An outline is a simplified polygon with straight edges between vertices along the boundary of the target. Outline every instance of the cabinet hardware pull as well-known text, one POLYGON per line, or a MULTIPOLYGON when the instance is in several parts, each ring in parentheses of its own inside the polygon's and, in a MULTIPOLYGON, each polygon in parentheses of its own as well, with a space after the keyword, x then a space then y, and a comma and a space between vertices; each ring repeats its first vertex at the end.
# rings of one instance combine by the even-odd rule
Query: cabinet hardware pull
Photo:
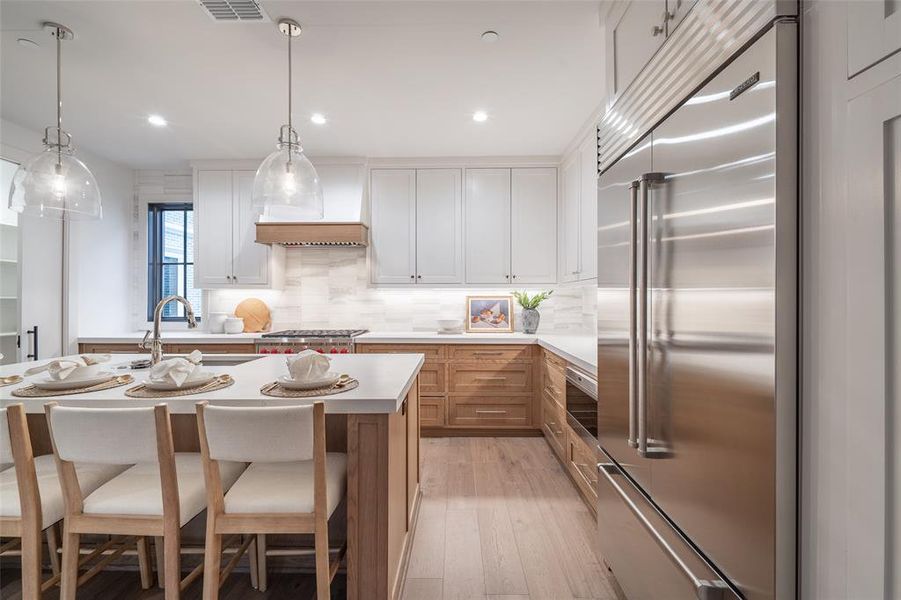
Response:
POLYGON ((665 31, 665 26, 655 25, 652 29, 652 36, 655 37, 664 33, 665 31))
POLYGON ((506 381, 507 377, 475 377, 474 380, 479 381, 506 381))
POLYGON ((417 279, 421 279, 422 277, 421 275, 417 275, 417 279))
POLYGON ((480 356, 490 356, 501 355, 504 353, 500 351, 476 351, 473 355, 480 356))
POLYGON ((506 410, 476 410, 476 414, 506 414, 506 410))
POLYGON ((410 277, 411 279, 415 279, 415 275, 411 274, 410 277))

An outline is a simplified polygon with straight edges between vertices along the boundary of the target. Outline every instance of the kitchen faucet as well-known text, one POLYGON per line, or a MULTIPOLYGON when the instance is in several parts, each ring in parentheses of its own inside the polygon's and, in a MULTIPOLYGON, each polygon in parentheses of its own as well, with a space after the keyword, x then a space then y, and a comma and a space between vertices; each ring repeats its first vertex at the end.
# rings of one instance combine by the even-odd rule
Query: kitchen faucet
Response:
POLYGON ((141 349, 148 349, 148 346, 151 351, 151 365, 155 365, 161 361, 163 356, 160 329, 160 323, 163 309, 165 305, 172 301, 177 301, 184 305, 186 313, 188 328, 195 328, 197 326, 192 306, 188 300, 182 296, 176 295, 172 295, 161 299, 154 309, 153 331, 147 331, 140 345, 141 349), (152 332, 152 337, 148 345, 148 338, 152 332))

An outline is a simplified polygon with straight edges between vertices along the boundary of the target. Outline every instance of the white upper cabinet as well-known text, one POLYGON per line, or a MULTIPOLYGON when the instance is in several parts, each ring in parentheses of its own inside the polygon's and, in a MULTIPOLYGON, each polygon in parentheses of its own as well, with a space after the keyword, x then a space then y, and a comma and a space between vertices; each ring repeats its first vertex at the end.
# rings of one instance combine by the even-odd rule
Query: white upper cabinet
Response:
POLYGON ((668 16, 666 0, 632 0, 616 2, 611 8, 606 20, 606 47, 608 95, 612 101, 625 90, 664 42, 666 38, 668 16))
POLYGON ((580 201, 581 193, 581 160, 580 153, 576 152, 562 165, 562 189, 560 247, 560 280, 566 282, 578 280, 581 267, 580 263, 581 241, 581 205, 580 201))
POLYGON ((255 171, 234 171, 232 185, 233 195, 233 234, 234 246, 233 250, 232 283, 238 286, 264 286, 270 283, 270 246, 256 243, 256 224, 260 211, 253 206, 252 195, 255 171))
POLYGON ((203 170, 196 172, 195 199, 193 208, 195 224, 195 271, 196 287, 203 289, 231 286, 232 262, 232 235, 234 210, 232 204, 232 171, 222 170, 209 171, 203 170))
POLYGON ((373 169, 371 173, 371 240, 372 282, 385 284, 414 283, 416 274, 416 171, 412 169, 373 169))
POLYGON ((597 143, 595 133, 587 136, 580 148, 580 238, 579 242, 580 252, 579 279, 591 279, 597 277, 597 200, 598 196, 597 185, 597 143))
POLYGON ((901 5, 895 0, 859 0, 847 3, 848 19, 848 76, 852 77, 901 49, 901 5))
POLYGON ((418 169, 416 175, 416 283, 446 284, 461 283, 463 279, 463 224, 461 171, 457 169, 418 169))
POLYGON ((667 0, 668 19, 667 26, 667 35, 672 34, 675 29, 685 17, 697 0, 667 0))
POLYGON ((237 287, 257 288, 264 287, 275 287, 281 284, 279 265, 274 264, 277 255, 283 254, 266 245, 256 244, 255 239, 255 225, 259 212, 252 206, 252 188, 255 171, 209 170, 196 170, 194 199, 195 259, 195 287, 202 289, 237 287))
POLYGON ((556 281, 557 261, 557 170, 553 168, 513 168, 511 175, 511 242, 512 284, 552 283, 556 281))
POLYGON ((465 252, 466 284, 502 284, 511 282, 510 259, 511 169, 466 169, 465 229, 465 252))

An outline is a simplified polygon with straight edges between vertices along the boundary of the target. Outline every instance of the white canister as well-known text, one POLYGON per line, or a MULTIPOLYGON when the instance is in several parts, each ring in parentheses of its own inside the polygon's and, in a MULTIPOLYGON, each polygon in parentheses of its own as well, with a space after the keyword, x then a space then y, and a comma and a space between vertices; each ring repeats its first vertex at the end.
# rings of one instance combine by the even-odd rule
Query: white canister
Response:
POLYGON ((225 333, 230 334, 235 334, 242 333, 244 329, 244 319, 239 317, 226 317, 224 324, 224 329, 225 333))
POLYGON ((209 320, 209 329, 210 333, 225 333, 225 322, 228 317, 228 313, 222 312, 211 312, 208 318, 209 320))

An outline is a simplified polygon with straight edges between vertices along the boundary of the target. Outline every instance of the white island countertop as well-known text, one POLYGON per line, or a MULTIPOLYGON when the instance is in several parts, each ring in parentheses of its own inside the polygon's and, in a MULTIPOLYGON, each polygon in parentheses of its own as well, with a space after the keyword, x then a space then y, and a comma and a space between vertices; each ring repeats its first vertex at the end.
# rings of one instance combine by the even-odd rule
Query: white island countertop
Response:
MULTIPOLYGON (((108 364, 115 375, 132 374, 136 380, 134 384, 96 392, 40 398, 20 398, 12 395, 12 391, 29 384, 31 380, 48 377, 46 373, 27 377, 21 383, 0 387, 0 407, 19 402, 24 404, 28 413, 42 413, 45 402, 56 401, 62 405, 92 407, 124 407, 151 406, 161 403, 168 404, 172 413, 188 414, 195 412, 195 403, 204 400, 217 404, 236 406, 266 406, 307 405, 319 400, 325 402, 326 413, 363 414, 393 413, 400 409, 424 362, 424 354, 338 355, 331 357, 333 371, 347 374, 359 380, 359 386, 353 390, 328 396, 297 398, 277 398, 260 394, 260 388, 287 373, 285 358, 277 356, 254 357, 245 363, 227 366, 207 365, 203 368, 217 374, 229 374, 236 380, 232 386, 211 392, 170 398, 139 399, 126 396, 123 391, 147 379, 148 370, 118 369, 119 365, 126 365, 132 360, 148 358, 146 354, 117 354, 108 364)), ((0 366, 0 376, 21 375, 27 369, 49 361, 42 361, 0 366)), ((227 360, 228 356, 217 355, 208 357, 212 363, 227 360)))
POLYGON ((439 334, 435 332, 371 332, 355 337, 355 343, 360 344, 374 343, 393 344, 537 344, 558 355, 579 368, 591 374, 595 374, 597 370, 597 346, 595 337, 555 334, 525 334, 520 332, 508 333, 477 333, 439 334))

